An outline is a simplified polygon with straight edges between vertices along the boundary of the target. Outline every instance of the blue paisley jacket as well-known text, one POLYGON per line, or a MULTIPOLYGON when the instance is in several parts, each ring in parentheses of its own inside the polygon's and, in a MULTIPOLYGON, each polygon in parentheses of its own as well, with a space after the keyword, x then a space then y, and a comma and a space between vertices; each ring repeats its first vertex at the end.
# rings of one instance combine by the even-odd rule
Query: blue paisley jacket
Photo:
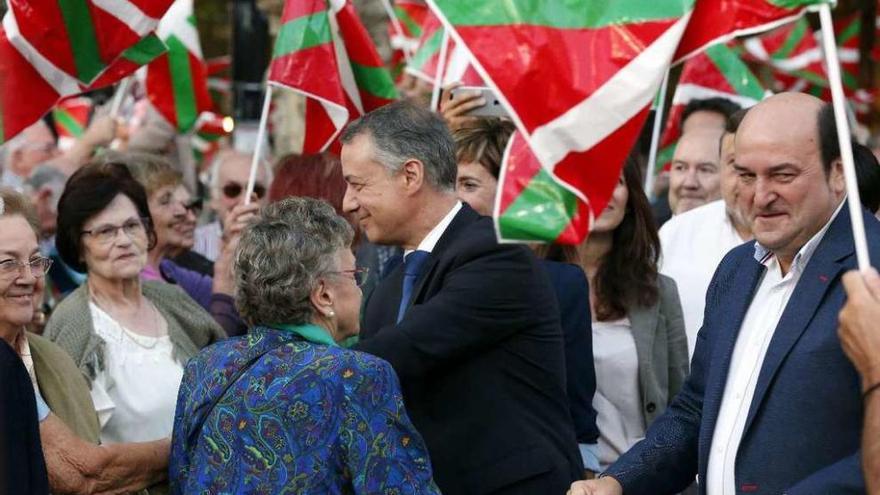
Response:
POLYGON ((206 348, 188 362, 180 388, 174 422, 169 475, 172 494, 440 494, 433 481, 430 460, 424 442, 406 414, 397 378, 387 361, 359 352, 307 341, 295 333, 260 327, 243 336, 229 339, 206 348), (206 410, 240 369, 256 355, 264 353, 227 391, 212 410, 206 410))

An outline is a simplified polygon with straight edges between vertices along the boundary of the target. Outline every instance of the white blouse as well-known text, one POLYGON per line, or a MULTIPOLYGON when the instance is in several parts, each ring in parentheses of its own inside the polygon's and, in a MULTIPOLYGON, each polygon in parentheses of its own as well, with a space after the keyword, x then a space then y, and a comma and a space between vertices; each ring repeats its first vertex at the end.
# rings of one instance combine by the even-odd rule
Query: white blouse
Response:
POLYGON ((173 346, 167 334, 156 338, 139 335, 125 328, 94 303, 90 303, 90 309, 96 334, 105 342, 105 368, 97 374, 92 386, 91 395, 101 423, 101 443, 143 442, 171 436, 178 390, 183 376, 183 365, 172 358, 173 346))
POLYGON ((592 323, 593 349, 597 386, 593 401, 593 406, 597 413, 597 423, 600 433, 598 444, 600 467, 604 472, 620 455, 645 436, 646 427, 642 410, 639 382, 637 352, 630 322, 628 318, 613 321, 592 323))

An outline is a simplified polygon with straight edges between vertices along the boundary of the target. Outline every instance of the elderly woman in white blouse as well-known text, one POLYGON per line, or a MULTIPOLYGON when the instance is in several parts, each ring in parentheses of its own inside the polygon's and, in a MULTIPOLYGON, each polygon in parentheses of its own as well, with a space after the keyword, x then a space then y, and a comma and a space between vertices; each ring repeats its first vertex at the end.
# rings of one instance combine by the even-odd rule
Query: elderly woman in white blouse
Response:
POLYGON ((87 282, 64 299, 55 310, 46 327, 45 335, 66 351, 90 381, 92 398, 101 423, 101 442, 110 443, 154 440, 170 436, 177 394, 186 360, 202 348, 225 336, 209 314, 177 287, 161 282, 142 282, 139 276, 146 263, 148 250, 155 241, 145 191, 121 163, 86 166, 71 177, 60 199, 56 244, 62 259, 72 267, 88 274, 87 282))

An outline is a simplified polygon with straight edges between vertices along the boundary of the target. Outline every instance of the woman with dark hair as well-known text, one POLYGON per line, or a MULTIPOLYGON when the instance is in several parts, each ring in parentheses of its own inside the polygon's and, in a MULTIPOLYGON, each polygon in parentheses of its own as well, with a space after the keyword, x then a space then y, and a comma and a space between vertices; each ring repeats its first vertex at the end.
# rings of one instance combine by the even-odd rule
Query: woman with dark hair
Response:
POLYGON ((226 336, 209 314, 178 287, 159 281, 141 281, 140 275, 147 261, 147 252, 156 242, 145 191, 122 163, 88 165, 71 176, 60 199, 57 238, 57 248, 63 260, 73 268, 88 273, 87 282, 69 295, 59 304, 46 326, 45 335, 68 353, 89 381, 92 399, 99 415, 101 442, 112 443, 157 440, 171 435, 176 396, 186 360, 200 349, 226 336))
POLYGON ((588 238, 578 249, 580 263, 590 283, 593 347, 597 384, 597 391, 592 404, 598 413, 600 466, 604 470, 643 436, 650 423, 663 412, 669 402, 680 389, 688 371, 688 349, 681 307, 676 286, 671 278, 658 274, 657 263, 660 252, 660 244, 650 205, 641 187, 640 168, 637 160, 631 157, 625 165, 608 205, 595 222, 588 238))
POLYGON ((140 443, 121 443, 99 446, 99 425, 87 382, 71 358, 55 344, 25 329, 34 320, 35 308, 42 299, 45 277, 51 262, 40 255, 37 241, 38 223, 34 212, 26 197, 16 192, 0 187, 0 281, 0 396, 0 494, 29 494, 46 493, 46 480, 51 491, 58 494, 125 493, 137 491, 164 480, 167 475, 169 439, 140 443))

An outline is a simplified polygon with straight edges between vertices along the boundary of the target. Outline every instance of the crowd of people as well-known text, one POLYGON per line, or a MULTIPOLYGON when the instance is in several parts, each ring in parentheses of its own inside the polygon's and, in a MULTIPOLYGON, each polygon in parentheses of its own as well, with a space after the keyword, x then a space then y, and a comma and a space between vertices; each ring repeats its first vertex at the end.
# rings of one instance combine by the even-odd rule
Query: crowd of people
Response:
MULTIPOLYGON (((340 136, 341 154, 288 155, 260 162, 252 197, 245 198, 252 156, 229 148, 217 154, 197 185, 164 148, 115 150, 116 122, 97 116, 75 146, 62 153, 42 120, 1 149, 0 254, 0 494, 166 493, 635 494, 833 494, 880 493, 880 274, 857 270, 839 146, 831 107, 805 94, 782 93, 747 109, 717 98, 693 101, 683 113, 680 142, 657 191, 644 191, 645 159, 638 146, 629 154, 607 206, 579 246, 499 244, 491 218, 504 152, 515 126, 505 118, 473 117, 469 111, 485 103, 480 93, 461 91, 433 112, 418 98, 391 103, 349 124, 340 136)), ((852 141, 871 259, 880 259, 880 165, 871 149, 852 141)))

